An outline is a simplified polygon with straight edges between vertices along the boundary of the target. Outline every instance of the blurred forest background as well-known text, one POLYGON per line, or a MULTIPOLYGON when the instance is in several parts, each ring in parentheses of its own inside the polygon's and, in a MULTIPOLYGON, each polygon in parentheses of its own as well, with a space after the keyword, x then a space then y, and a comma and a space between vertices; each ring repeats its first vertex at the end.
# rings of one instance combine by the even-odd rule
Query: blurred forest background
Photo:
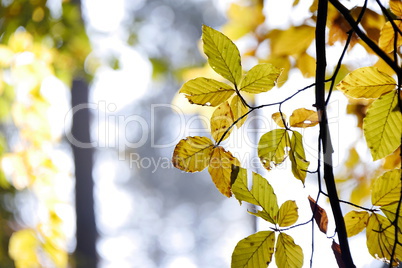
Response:
MULTIPOLYGON (((99 267, 223 267, 228 265, 233 244, 247 233, 244 226, 252 226, 250 218, 244 217, 236 202, 223 199, 202 173, 189 178, 172 167, 170 161, 175 142, 182 137, 182 130, 178 124, 183 117, 182 111, 169 107, 180 86, 182 71, 191 66, 199 66, 205 62, 197 48, 203 22, 215 27, 224 23, 227 4, 218 1, 202 0, 187 1, 173 0, 82 1, 40 0, 2 0, 0 10, 0 120, 0 152, 1 162, 0 185, 0 267, 65 267, 70 264, 79 267, 95 267, 94 259, 98 258, 99 267)), ((204 128, 200 121, 195 121, 192 126, 195 130, 204 128)))

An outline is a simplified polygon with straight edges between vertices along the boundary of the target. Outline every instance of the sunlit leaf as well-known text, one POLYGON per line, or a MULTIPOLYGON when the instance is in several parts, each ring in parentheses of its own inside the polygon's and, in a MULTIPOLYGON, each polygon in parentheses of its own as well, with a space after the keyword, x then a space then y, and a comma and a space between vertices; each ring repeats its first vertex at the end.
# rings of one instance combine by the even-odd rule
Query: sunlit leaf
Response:
POLYGON ((351 237, 358 234, 366 228, 368 222, 369 214, 369 213, 365 211, 349 211, 344 217, 344 219, 346 227, 348 237, 351 237))
POLYGON ((311 44, 314 39, 315 27, 304 25, 296 27, 291 27, 284 31, 280 30, 276 30, 272 31, 269 35, 271 43, 271 52, 274 56, 297 55, 303 54, 311 44))
POLYGON ((325 233, 326 235, 327 231, 328 223, 328 219, 326 211, 316 203, 316 201, 310 196, 308 197, 311 209, 313 213, 314 218, 321 232, 325 233))
POLYGON ((205 137, 196 136, 194 137, 187 137, 186 139, 182 139, 176 146, 173 155, 172 161, 173 165, 177 168, 188 172, 192 172, 201 171, 208 166, 210 159, 210 155, 213 149, 213 144, 211 140, 205 137))
POLYGON ((283 127, 284 129, 285 125, 284 122, 287 123, 286 120, 286 115, 283 113, 277 112, 271 115, 272 118, 279 127, 283 127))
POLYGON ((236 2, 232 2, 227 12, 228 22, 222 27, 222 31, 230 38, 237 39, 251 32, 254 32, 259 25, 264 22, 265 17, 263 11, 263 6, 260 2, 256 1, 257 2, 248 3, 247 5, 237 4, 236 2))
POLYGON ((401 169, 396 169, 387 172, 375 180, 372 187, 372 192, 371 199, 373 205, 380 206, 387 205, 398 201, 400 197, 401 191, 401 169))
POLYGON ((282 70, 281 74, 278 79, 276 83, 276 85, 278 88, 282 86, 288 80, 288 76, 289 72, 292 67, 291 65, 290 58, 287 56, 282 56, 270 55, 270 57, 266 60, 262 61, 265 62, 270 63, 279 68, 282 70))
POLYGON ((384 94, 393 90, 396 86, 396 82, 392 77, 387 74, 380 71, 375 67, 364 67, 355 70, 348 74, 336 87, 343 92, 347 96, 355 98, 377 98, 384 94))
POLYGON ((203 24, 202 30, 203 34, 202 35, 203 45, 204 51, 208 58, 208 61, 211 67, 218 73, 236 85, 239 85, 242 77, 242 71, 240 54, 238 49, 236 45, 227 37, 225 35, 214 29, 203 24))
POLYGON ((231 268, 244 268, 267 267, 270 263, 274 252, 275 236, 275 232, 271 231, 261 231, 243 239, 239 241, 234 250, 232 257, 231 268))
MULTIPOLYGON (((231 109, 233 114, 233 118, 234 122, 236 120, 248 112, 249 108, 245 105, 244 105, 241 99, 237 94, 236 96, 234 96, 230 104, 231 109)), ((237 128, 240 128, 246 120, 247 118, 247 116, 246 116, 240 120, 236 123, 237 128)))
MULTIPOLYGON (((369 252, 374 258, 381 259, 385 261, 390 261, 394 246, 395 242, 395 228, 388 219, 381 215, 374 213, 369 217, 368 225, 366 229, 367 245, 369 252)), ((397 244, 393 261, 392 262, 394 267, 398 263, 397 259, 402 260, 402 246, 399 244, 397 244)), ((398 241, 401 241, 402 237, 399 233, 398 237, 398 241)))
POLYGON ((402 17, 402 2, 399 0, 390 0, 389 2, 390 8, 393 14, 394 13, 396 16, 401 17, 402 17))
POLYGON ((252 214, 261 217, 266 220, 274 224, 277 223, 277 215, 279 210, 277 202, 277 198, 272 187, 267 180, 257 173, 253 173, 253 182, 251 190, 248 189, 247 174, 247 170, 243 168, 238 167, 232 172, 236 177, 231 179, 235 181, 233 182, 232 189, 233 193, 240 203, 243 201, 259 206, 263 209, 262 210, 252 214))
POLYGON ((233 127, 229 129, 233 124, 234 122, 233 118, 233 114, 228 102, 225 102, 218 107, 217 107, 212 115, 211 120, 211 133, 214 140, 218 142, 218 141, 227 139, 233 129, 233 127), (224 133, 226 135, 223 137, 224 133))
POLYGON ((189 81, 184 84, 180 90, 180 93, 183 93, 190 102, 196 104, 210 106, 215 106, 219 105, 228 99, 235 92, 232 87, 224 83, 215 80, 202 77, 200 77, 189 81))
POLYGON ((295 201, 289 200, 288 200, 282 204, 279 210, 278 215, 278 223, 280 227, 287 227, 293 225, 297 220, 299 216, 298 213, 298 208, 295 201))
POLYGON ((290 144, 289 158, 291 161, 292 168, 292 172, 296 179, 300 180, 304 184, 307 173, 307 171, 310 162, 306 160, 305 152, 303 144, 303 139, 302 135, 298 132, 297 131, 293 131, 293 133, 290 144))
POLYGON ((282 71, 269 63, 263 63, 255 66, 247 72, 245 76, 240 85, 240 90, 255 94, 259 93, 266 92, 273 88, 281 72, 282 71))
POLYGON ((13 233, 10 239, 9 246, 9 253, 10 257, 14 260, 16 268, 36 267, 40 267, 41 265, 38 257, 37 252, 40 246, 40 242, 37 237, 34 230, 28 229, 24 229, 13 233))
MULTIPOLYGON (((385 215, 388 219, 388 220, 392 222, 395 221, 399 202, 397 202, 387 205, 381 206, 381 210, 385 215)), ((399 209, 398 220, 398 227, 400 231, 398 232, 402 233, 402 207, 401 205, 399 209)))
POLYGON ((228 151, 226 151, 223 147, 219 146, 213 149, 210 160, 208 170, 214 183, 219 191, 224 195, 228 197, 232 196, 231 187, 231 179, 232 165, 239 166, 240 164, 238 160, 228 151))
POLYGON ((401 159, 400 155, 401 151, 401 147, 398 148, 398 149, 391 154, 385 157, 384 159, 383 168, 386 169, 395 169, 401 167, 401 159))
MULTIPOLYGON (((385 51, 385 52, 390 53, 394 51, 395 33, 395 32, 391 23, 391 22, 387 21, 381 30, 381 32, 379 40, 379 47, 385 51)), ((398 20, 394 20, 394 22, 401 32, 402 28, 402 21, 398 20)), ((401 46, 402 44, 402 35, 398 34, 397 44, 397 48, 401 46)))
POLYGON ((303 76, 307 78, 312 77, 315 75, 316 65, 316 59, 308 54, 309 53, 302 53, 297 59, 296 63, 296 67, 300 70, 303 75, 303 76))
POLYGON ((392 153, 399 147, 401 138, 402 128, 402 115, 398 108, 398 99, 397 92, 394 91, 382 96, 371 104, 367 111, 366 117, 364 118, 363 125, 363 129, 367 144, 370 149, 373 160, 378 160, 392 153))
POLYGON ((285 233, 281 232, 278 237, 276 245, 275 258, 277 266, 283 268, 298 268, 303 266, 304 257, 303 252, 301 247, 295 244, 293 238, 285 233))
POLYGON ((292 114, 289 119, 290 121, 290 126, 295 127, 299 127, 303 128, 310 127, 317 125, 319 121, 318 115, 316 111, 310 110, 304 108, 301 108, 294 110, 292 114))
POLYGON ((258 155, 261 161, 265 168, 269 170, 272 168, 271 163, 275 165, 281 164, 284 161, 287 154, 285 148, 290 145, 290 140, 289 135, 286 129, 277 129, 270 131, 263 135, 260 139, 258 146, 258 155))

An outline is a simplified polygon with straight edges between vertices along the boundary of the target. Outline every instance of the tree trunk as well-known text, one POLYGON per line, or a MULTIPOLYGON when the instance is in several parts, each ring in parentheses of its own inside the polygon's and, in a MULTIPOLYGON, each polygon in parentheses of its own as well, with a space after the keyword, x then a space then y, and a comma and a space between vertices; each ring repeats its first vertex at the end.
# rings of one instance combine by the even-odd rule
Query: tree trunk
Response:
MULTIPOLYGON (((89 268, 96 267, 97 263, 96 243, 97 233, 95 220, 93 191, 94 185, 92 176, 93 158, 93 148, 84 148, 77 143, 71 142, 74 158, 76 183, 75 187, 76 225, 76 267, 81 268, 89 268)), ((73 113, 72 136, 79 142, 88 144, 90 141, 90 112, 86 107, 73 113)), ((84 104, 88 103, 88 85, 83 80, 74 80, 71 93, 72 105, 73 108, 80 104, 84 104)))

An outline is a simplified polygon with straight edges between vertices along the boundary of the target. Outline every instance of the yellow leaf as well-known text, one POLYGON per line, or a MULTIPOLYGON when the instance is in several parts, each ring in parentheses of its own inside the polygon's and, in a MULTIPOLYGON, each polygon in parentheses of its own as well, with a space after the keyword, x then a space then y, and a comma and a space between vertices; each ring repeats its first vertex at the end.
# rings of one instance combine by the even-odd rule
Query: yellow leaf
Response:
MULTIPOLYGON (((237 95, 233 97, 233 98, 230 105, 232 113, 233 113, 233 119, 234 121, 238 119, 249 111, 248 107, 244 105, 241 99, 238 95, 237 95)), ((247 118, 247 116, 246 116, 240 120, 236 123, 237 128, 240 128, 246 120, 247 118)))
POLYGON ((383 167, 385 169, 395 169, 399 167, 401 167, 401 159, 400 155, 401 151, 401 147, 399 147, 399 148, 389 155, 384 158, 383 167))
MULTIPOLYGON (((385 23, 385 24, 381 30, 381 32, 379 40, 379 47, 385 51, 385 52, 390 53, 394 51, 395 32, 391 23, 389 21, 385 23)), ((402 21, 397 20, 393 20, 400 31, 402 30, 402 21)), ((402 44, 402 35, 398 34, 397 44, 397 48, 399 48, 402 44)))
POLYGON ((304 108, 301 108, 294 110, 292 114, 289 119, 290 121, 290 126, 295 127, 299 127, 303 128, 310 127, 317 125, 319 121, 318 115, 316 111, 310 110, 304 108))
POLYGON ((391 91, 395 89, 396 85, 395 81, 392 77, 387 74, 380 71, 375 67, 363 67, 351 72, 337 85, 337 89, 341 90, 344 94, 350 97, 355 98, 377 98, 386 93, 391 91))
POLYGON ((309 165, 309 161, 306 160, 306 158, 301 134, 297 131, 293 131, 293 133, 290 144, 290 148, 289 157, 291 161, 292 167, 292 172, 296 179, 301 180, 304 186, 305 179, 307 174, 307 170, 309 165))
MULTIPOLYGON (((383 212, 390 222, 391 222, 395 221, 396 217, 396 213, 398 206, 398 202, 396 202, 389 205, 387 205, 381 206, 381 211, 383 212)), ((398 220, 398 228, 401 230, 402 230, 402 205, 399 209, 398 220)))
POLYGON ((364 134, 367 144, 370 149, 373 160, 378 160, 394 152, 400 145, 402 130, 402 115, 398 108, 398 100, 397 91, 393 91, 381 97, 373 102, 368 108, 366 116, 363 121, 363 128, 364 134))
POLYGON ((234 122, 233 118, 233 114, 228 102, 225 102, 222 104, 217 108, 216 109, 212 115, 211 120, 211 134, 215 141, 219 142, 228 138, 233 128, 232 126, 234 122))
POLYGON ((295 244, 293 238, 285 233, 281 232, 278 237, 276 245, 275 258, 277 266, 283 268, 298 268, 303 266, 304 255, 301 247, 295 244))
POLYGON ((40 246, 40 243, 34 231, 30 229, 24 229, 13 233, 10 239, 9 244, 9 253, 10 257, 14 260, 16 268, 37 267, 41 267, 38 257, 37 253, 40 246))
POLYGON ((285 125, 284 123, 287 123, 286 120, 287 117, 286 116, 284 113, 277 112, 271 115, 272 118, 279 127, 283 127, 284 129, 285 125))
POLYGON ((208 170, 214 183, 219 191, 224 195, 230 198, 232 194, 231 191, 231 177, 232 165, 239 166, 240 163, 229 151, 225 151, 224 147, 218 146, 213 149, 210 160, 208 170))
POLYGON ((390 0, 389 5, 390 3, 390 8, 392 12, 393 13, 398 17, 402 17, 402 2, 399 0, 390 0))
POLYGON ((315 58, 306 53, 302 53, 297 59, 296 63, 296 67, 300 70, 304 77, 308 78, 310 77, 314 77, 315 73, 316 66, 316 62, 315 58))
POLYGON ((368 221, 369 217, 369 213, 365 211, 349 211, 344 217, 344 219, 346 227, 348 237, 351 237, 358 234, 366 228, 368 221))
POLYGON ((210 106, 215 106, 219 105, 228 99, 235 92, 232 87, 224 83, 211 79, 200 77, 189 81, 184 84, 180 90, 180 93, 183 93, 190 102, 196 104, 210 106))
POLYGON ((219 74, 230 81, 235 85, 239 85, 242 77, 242 73, 241 60, 239 51, 237 47, 230 39, 220 32, 210 27, 203 25, 202 30, 202 36, 204 52, 207 55, 210 66, 219 74))
POLYGON ((287 227, 293 225, 297 220, 299 216, 298 213, 298 208, 295 201, 289 200, 288 200, 282 204, 279 210, 278 215, 278 223, 280 227, 287 227))
POLYGON ((265 168, 269 170, 272 168, 271 163, 275 165, 279 165, 284 161, 287 154, 285 148, 290 145, 290 141, 289 135, 286 129, 277 129, 270 131, 263 135, 260 139, 258 146, 258 155, 261 161, 265 168))
MULTIPOLYGON (((394 246, 395 242, 395 230, 394 226, 391 226, 391 222, 383 216, 375 213, 373 213, 369 218, 368 224, 366 229, 367 247, 370 253, 374 258, 381 259, 385 261, 390 261, 394 246)), ((398 262, 397 260, 402 260, 402 246, 399 244, 397 244, 393 261, 392 262, 393 266, 396 266, 398 262)), ((401 241, 402 237, 399 232, 398 241, 401 241)))
POLYGON ((282 71, 269 63, 263 63, 255 66, 247 72, 245 76, 240 85, 240 90, 255 94, 269 91, 274 87, 277 79, 282 71))
POLYGON ((284 31, 280 30, 273 30, 269 35, 271 43, 271 52, 275 57, 278 56, 299 55, 304 53, 314 39, 315 27, 303 25, 296 27, 291 27, 284 31))
POLYGON ((254 32, 259 25, 264 22, 265 18, 262 11, 263 5, 258 2, 253 2, 246 5, 240 5, 236 3, 231 3, 227 13, 229 19, 227 24, 222 27, 222 31, 230 38, 234 39, 238 39, 248 33, 254 32))
POLYGON ((248 189, 247 174, 247 170, 239 167, 234 169, 232 174, 234 174, 232 190, 236 198, 240 203, 243 201, 253 204, 262 208, 262 210, 255 212, 249 212, 252 214, 260 217, 274 224, 278 223, 277 222, 278 209, 277 198, 272 187, 267 180, 260 175, 253 172, 253 182, 251 190, 248 189))
POLYGON ((395 202, 399 201, 401 190, 401 169, 395 169, 385 173, 374 181, 372 188, 372 194, 371 196, 372 204, 378 206, 388 205, 395 202))
POLYGON ((184 171, 191 172, 202 171, 208 164, 210 159, 210 155, 213 149, 213 144, 211 140, 205 137, 196 136, 194 137, 187 137, 186 139, 182 139, 176 146, 173 155, 172 162, 175 167, 184 171))
POLYGON ((280 87, 287 81, 289 72, 292 67, 288 56, 278 56, 270 55, 270 59, 269 57, 268 59, 263 61, 264 62, 274 64, 272 65, 276 66, 282 70, 281 74, 277 81, 276 86, 279 87, 280 87))
POLYGON ((232 255, 231 268, 246 268, 267 267, 270 263, 274 252, 275 236, 275 232, 271 231, 260 231, 241 240, 236 246, 232 255))

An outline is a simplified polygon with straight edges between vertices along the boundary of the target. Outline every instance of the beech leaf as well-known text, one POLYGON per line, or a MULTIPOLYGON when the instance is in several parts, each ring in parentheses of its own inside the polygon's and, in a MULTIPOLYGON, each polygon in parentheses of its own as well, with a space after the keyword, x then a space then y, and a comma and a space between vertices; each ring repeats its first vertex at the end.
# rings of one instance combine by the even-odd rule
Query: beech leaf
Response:
POLYGON ((227 139, 233 129, 233 127, 228 130, 233 124, 234 121, 232 111, 230 107, 228 102, 226 101, 218 107, 217 107, 212 115, 211 120, 211 133, 214 140, 218 142, 218 141, 227 139), (224 137, 222 136, 224 135, 226 131, 228 131, 224 137))
POLYGON ((326 211, 316 203, 316 202, 310 195, 308 198, 309 200, 311 209, 314 215, 313 215, 318 227, 319 227, 320 231, 324 233, 325 234, 327 233, 328 221, 328 219, 326 211))

